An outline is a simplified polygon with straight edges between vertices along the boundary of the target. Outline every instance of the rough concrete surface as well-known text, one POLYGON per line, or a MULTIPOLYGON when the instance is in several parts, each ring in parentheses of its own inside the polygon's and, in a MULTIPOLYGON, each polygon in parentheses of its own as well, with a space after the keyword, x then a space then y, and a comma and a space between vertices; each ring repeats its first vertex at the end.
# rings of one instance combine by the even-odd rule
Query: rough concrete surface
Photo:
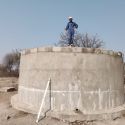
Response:
MULTIPOLYGON (((123 116, 122 118, 118 118, 114 120, 110 120, 96 121, 88 121, 88 122, 84 120, 82 121, 78 121, 78 120, 73 122, 69 122, 65 121, 55 118, 51 117, 47 117, 43 119, 38 123, 36 124, 36 115, 30 114, 23 112, 20 111, 13 108, 12 107, 10 103, 10 100, 13 95, 17 93, 18 92, 9 92, 5 93, 0 93, 0 125, 121 125, 125 125, 125 117, 123 116)), ((0 82, 1 87, 4 82, 2 80, 2 85, 0 82)), ((13 87, 15 84, 14 82, 13 85, 11 84, 13 87)), ((6 85, 8 86, 7 83, 6 85)), ((0 79, 1 81, 1 77, 0 79)), ((8 83, 9 85, 9 82, 8 83)))
POLYGON ((48 110, 51 104, 51 110, 54 112, 58 112, 64 114, 71 114, 77 108, 83 115, 100 114, 104 114, 108 112, 112 114, 111 112, 114 111, 119 112, 118 108, 121 109, 124 105, 125 98, 124 97, 124 88, 123 65, 123 61, 122 54, 118 52, 96 49, 79 48, 75 47, 74 48, 62 47, 56 47, 48 48, 44 47, 42 48, 36 48, 23 51, 21 57, 20 73, 19 84, 19 90, 17 95, 13 96, 11 102, 14 107, 21 110, 34 113, 38 112, 45 90, 48 79, 51 78, 51 98, 49 95, 50 90, 49 89, 45 99, 43 111, 48 110))

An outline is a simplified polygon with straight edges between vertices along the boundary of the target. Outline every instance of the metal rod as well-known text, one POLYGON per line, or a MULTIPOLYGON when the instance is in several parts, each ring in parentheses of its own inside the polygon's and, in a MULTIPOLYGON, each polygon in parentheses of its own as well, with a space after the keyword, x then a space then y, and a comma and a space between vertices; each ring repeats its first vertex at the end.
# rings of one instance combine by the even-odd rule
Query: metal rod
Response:
POLYGON ((39 118, 43 107, 44 102, 47 92, 51 79, 50 77, 46 87, 43 97, 41 103, 40 109, 39 109, 36 121, 38 123, 39 122, 39 118))

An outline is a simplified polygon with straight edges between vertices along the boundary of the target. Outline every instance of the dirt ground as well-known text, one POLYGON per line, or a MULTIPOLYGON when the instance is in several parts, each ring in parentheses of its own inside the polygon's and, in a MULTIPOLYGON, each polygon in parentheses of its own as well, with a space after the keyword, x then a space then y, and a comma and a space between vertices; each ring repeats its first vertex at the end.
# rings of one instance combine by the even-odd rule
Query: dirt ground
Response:
MULTIPOLYGON (((98 121, 90 122, 80 121, 76 121, 72 123, 65 122, 61 121, 58 119, 53 118, 49 117, 47 117, 43 119, 38 123, 34 122, 36 121, 36 115, 30 114, 20 111, 17 110, 12 107, 10 103, 11 96, 12 96, 18 92, 16 91, 14 92, 0 92, 0 125, 125 125, 125 117, 120 118, 115 120, 109 121, 98 121)), ((15 86, 15 85, 17 81, 15 82, 11 82, 11 85, 9 82, 4 84, 0 78, 0 87, 5 86, 15 86)), ((5 81, 7 81, 6 79, 5 81)), ((11 79, 10 81, 12 81, 11 79)))

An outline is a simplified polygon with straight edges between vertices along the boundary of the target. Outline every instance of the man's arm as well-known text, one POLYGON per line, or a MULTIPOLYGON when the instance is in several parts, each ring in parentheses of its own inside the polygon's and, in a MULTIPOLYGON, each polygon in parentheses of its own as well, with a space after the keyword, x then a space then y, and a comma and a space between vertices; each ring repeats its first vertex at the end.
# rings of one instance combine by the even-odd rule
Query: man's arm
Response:
POLYGON ((65 29, 66 30, 68 30, 69 26, 69 23, 67 23, 67 25, 65 29))
POLYGON ((74 24, 75 28, 78 28, 78 23, 77 25, 74 21, 74 24))

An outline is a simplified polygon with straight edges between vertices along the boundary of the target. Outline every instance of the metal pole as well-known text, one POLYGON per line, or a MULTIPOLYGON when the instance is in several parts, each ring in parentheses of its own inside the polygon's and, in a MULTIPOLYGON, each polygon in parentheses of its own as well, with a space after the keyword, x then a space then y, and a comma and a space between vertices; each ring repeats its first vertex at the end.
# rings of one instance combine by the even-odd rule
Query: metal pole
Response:
POLYGON ((39 119, 43 106, 46 95, 48 89, 51 79, 50 77, 49 80, 47 83, 47 85, 42 99, 40 109, 39 109, 36 121, 38 124, 39 120, 39 119))

